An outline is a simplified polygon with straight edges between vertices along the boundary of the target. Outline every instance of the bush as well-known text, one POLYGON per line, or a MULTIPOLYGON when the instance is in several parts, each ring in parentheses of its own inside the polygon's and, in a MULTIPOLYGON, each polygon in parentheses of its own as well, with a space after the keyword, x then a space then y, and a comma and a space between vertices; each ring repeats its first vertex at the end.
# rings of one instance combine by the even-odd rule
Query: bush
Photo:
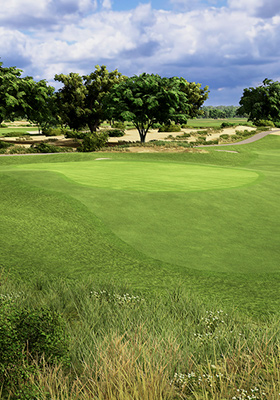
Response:
POLYGON ((13 145, 10 143, 8 143, 3 141, 0 141, 0 149, 6 149, 11 146, 13 145))
POLYGON ((273 122, 274 121, 268 120, 262 120, 264 119, 260 120, 254 121, 254 125, 257 126, 266 126, 273 127, 275 126, 273 122))
POLYGON ((1 124, 0 123, 0 128, 7 128, 8 126, 9 125, 1 124))
POLYGON ((159 128, 158 132, 180 132, 181 130, 181 129, 180 125, 171 124, 169 125, 163 125, 159 128))
POLYGON ((84 139, 88 134, 88 132, 79 131, 63 130, 64 133, 61 134, 64 134, 65 138, 71 138, 80 139, 84 139))
POLYGON ((125 129, 125 124, 122 122, 116 121, 118 122, 114 122, 112 126, 114 128, 118 130, 120 130, 124 131, 125 129))
POLYGON ((220 139, 224 139, 225 140, 229 139, 229 135, 227 134, 222 134, 221 136, 220 134, 220 139))
POLYGON ((220 128, 224 129, 223 128, 238 126, 237 125, 236 123, 225 122, 222 122, 220 126, 220 128))
POLYGON ((120 129, 109 129, 111 130, 107 130, 106 133, 107 133, 109 137, 121 137, 125 135, 125 134, 124 130, 120 129))
POLYGON ((219 139, 215 139, 213 140, 207 141, 206 144, 209 145, 214 145, 219 144, 219 139))
POLYGON ((42 134, 46 136, 57 136, 65 134, 63 128, 43 128, 42 130, 42 134))
POLYGON ((155 123, 151 125, 151 129, 159 129, 162 125, 159 123, 155 123))
POLYGON ((188 138, 192 136, 190 135, 192 134, 188 133, 185 132, 184 134, 176 137, 177 138, 188 138))
POLYGON ((1 295, 0 301, 0 386, 5 394, 12 390, 13 395, 12 398, 19 399, 29 399, 26 393, 30 393, 30 387, 25 385, 29 375, 33 370, 33 359, 38 359, 38 363, 44 357, 49 364, 53 364, 58 361, 64 365, 69 364, 68 338, 65 335, 65 323, 61 315, 46 308, 33 309, 21 307, 15 303, 15 299, 18 295, 9 296, 1 295))
POLYGON ((62 151, 60 150, 62 149, 54 145, 47 143, 46 143, 43 142, 36 145, 32 145, 31 148, 32 150, 33 148, 36 152, 43 153, 54 153, 62 151))
POLYGON ((35 153, 36 151, 30 147, 31 148, 27 148, 23 146, 11 146, 8 150, 8 154, 22 154, 31 153, 35 153))
POLYGON ((11 131, 12 132, 8 132, 1 135, 4 137, 18 137, 27 136, 31 135, 27 132, 11 131))
POLYGON ((97 134, 88 134, 88 135, 84 137, 83 141, 78 150, 82 152, 92 152, 98 150, 102 147, 104 147, 108 139, 108 135, 107 132, 101 132, 97 134))

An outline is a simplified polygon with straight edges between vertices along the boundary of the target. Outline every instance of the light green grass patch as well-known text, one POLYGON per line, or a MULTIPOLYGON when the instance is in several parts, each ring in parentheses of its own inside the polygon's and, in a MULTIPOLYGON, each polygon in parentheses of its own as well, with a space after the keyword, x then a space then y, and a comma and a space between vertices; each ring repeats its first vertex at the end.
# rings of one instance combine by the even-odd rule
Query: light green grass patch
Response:
POLYGON ((247 185, 257 180, 259 176, 256 172, 242 169, 225 168, 221 167, 176 163, 136 162, 125 161, 95 160, 96 161, 80 162, 79 164, 70 162, 64 163, 28 165, 20 166, 25 169, 48 170, 64 174, 68 178, 80 184, 109 189, 120 190, 157 192, 162 191, 195 191, 219 189, 225 189, 247 185))

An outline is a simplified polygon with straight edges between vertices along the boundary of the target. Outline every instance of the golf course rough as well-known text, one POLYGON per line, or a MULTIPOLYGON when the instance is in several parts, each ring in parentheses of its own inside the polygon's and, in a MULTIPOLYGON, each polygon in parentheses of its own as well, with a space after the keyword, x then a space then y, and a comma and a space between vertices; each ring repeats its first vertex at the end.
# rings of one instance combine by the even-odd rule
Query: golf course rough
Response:
POLYGON ((20 168, 36 170, 46 170, 61 173, 67 178, 79 184, 108 189, 118 190, 139 191, 159 192, 163 191, 178 192, 198 191, 222 189, 227 189, 251 184, 259 178, 259 174, 253 171, 242 169, 223 167, 198 165, 194 164, 149 162, 100 160, 96 161, 74 162, 37 164, 20 166, 20 168))

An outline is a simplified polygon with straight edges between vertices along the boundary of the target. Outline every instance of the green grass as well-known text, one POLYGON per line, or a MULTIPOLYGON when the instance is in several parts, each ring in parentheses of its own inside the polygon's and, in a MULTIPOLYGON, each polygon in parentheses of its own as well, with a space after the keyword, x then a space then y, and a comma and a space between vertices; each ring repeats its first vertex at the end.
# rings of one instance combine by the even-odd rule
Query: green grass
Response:
POLYGON ((30 134, 28 133, 31 132, 38 132, 38 128, 36 127, 13 127, 15 126, 8 128, 0 128, 0 137, 9 137, 9 135, 10 133, 12 137, 15 137, 15 135, 21 136, 30 134))
MULTIPOLYGON (((238 118, 218 119, 207 119, 202 118, 198 119, 192 119, 188 120, 188 125, 195 128, 214 127, 220 127, 221 123, 224 122, 235 123, 240 125, 247 124, 248 124, 248 123, 246 118, 238 118)), ((250 122, 249 124, 252 125, 250 122)))
POLYGON ((165 292, 180 285, 196 292, 205 299, 213 298, 225 305, 240 308, 243 312, 264 314, 278 311, 280 303, 278 294, 280 281, 279 266, 279 183, 280 137, 270 136, 250 145, 226 147, 226 150, 234 150, 239 153, 216 152, 214 147, 207 153, 132 154, 126 153, 68 154, 41 156, 5 157, 0 158, 1 173, 0 190, 1 250, 1 263, 10 269, 15 277, 35 276, 38 272, 75 278, 88 276, 101 283, 111 281, 128 284, 131 288, 149 293, 165 292), (103 157, 111 160, 94 161, 103 157))

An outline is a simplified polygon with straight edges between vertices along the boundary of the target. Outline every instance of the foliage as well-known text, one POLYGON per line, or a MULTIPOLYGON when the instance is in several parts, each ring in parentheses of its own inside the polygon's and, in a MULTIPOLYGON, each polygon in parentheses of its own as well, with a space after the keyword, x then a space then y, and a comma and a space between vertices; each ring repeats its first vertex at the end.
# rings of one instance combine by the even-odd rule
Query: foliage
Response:
POLYGON ((8 143, 4 141, 0 141, 0 149, 6 149, 11 146, 13 145, 10 143, 8 143))
POLYGON ((103 100, 104 96, 108 93, 115 84, 124 80, 124 77, 116 70, 109 72, 103 64, 100 68, 97 64, 95 71, 87 75, 81 76, 77 73, 72 72, 68 75, 60 74, 55 74, 55 80, 62 83, 63 87, 58 90, 57 97, 57 101, 59 109, 59 113, 62 123, 68 125, 71 129, 78 130, 88 126, 91 133, 95 132, 105 118, 103 100))
POLYGON ((269 79, 265 79, 262 85, 254 88, 252 87, 244 89, 243 94, 239 103, 241 107, 236 111, 241 115, 248 114, 248 121, 251 121, 255 124, 259 124, 260 120, 276 121, 280 121, 280 83, 277 81, 273 81, 269 79))
MULTIPOLYGON (((179 287, 161 294, 135 292, 129 287, 107 283, 103 285, 94 284, 95 279, 79 280, 62 279, 36 274, 30 283, 21 282, 21 292, 18 292, 18 286, 9 280, 2 282, 0 298, 12 303, 18 298, 24 305, 20 308, 34 310, 29 314, 24 314, 28 321, 21 321, 19 332, 26 329, 30 331, 30 337, 36 337, 41 351, 48 346, 36 330, 51 332, 60 351, 59 356, 51 347, 49 361, 38 358, 33 364, 29 358, 22 375, 9 382, 13 393, 12 399, 38 399, 42 400, 57 399, 76 400, 153 399, 175 400, 180 399, 208 399, 275 400, 278 396, 280 387, 279 378, 279 316, 270 316, 262 320, 243 315, 236 310, 221 308, 214 299, 205 300, 190 291, 186 291, 179 287), (64 319, 54 335, 51 327, 57 327, 55 317, 64 314, 64 319), (69 356, 71 360, 71 374, 67 367, 69 356), (49 319, 50 309, 54 309, 49 319), (54 363, 57 358, 62 363, 54 363), (62 333, 60 327, 67 332, 62 333)), ((7 335, 2 339, 15 349, 17 343, 16 334, 12 343, 7 335)), ((4 327, 10 323, 10 318, 5 318, 4 327)), ((6 376, 11 371, 7 367, 6 376)))
POLYGON ((269 127, 273 127, 275 126, 274 122, 270 120, 265 120, 261 119, 254 122, 255 126, 260 127, 264 127, 268 126, 269 127))
POLYGON ((235 118, 239 116, 238 111, 237 113, 238 107, 239 106, 203 106, 201 110, 202 110, 202 115, 198 117, 201 118, 211 118, 215 119, 230 118, 235 118))
POLYGON ((208 88, 201 89, 199 84, 189 83, 185 79, 176 77, 170 78, 162 78, 158 75, 142 73, 143 74, 129 78, 115 86, 105 100, 106 102, 108 119, 113 119, 132 122, 139 132, 141 143, 145 142, 147 132, 155 123, 168 124, 172 121, 179 123, 187 122, 188 117, 196 115, 199 108, 208 95, 208 88))
POLYGON ((39 129, 39 132, 50 128, 50 126, 56 125, 58 121, 57 118, 57 109, 55 100, 54 87, 48 85, 46 81, 42 80, 35 82, 32 77, 27 77, 23 79, 25 91, 25 97, 24 95, 25 105, 25 114, 27 119, 31 122, 38 125, 39 129))
POLYGON ((126 127, 125 128, 125 123, 123 122, 117 121, 113 123, 112 127, 116 129, 122 130, 124 131, 126 127))
POLYGON ((107 133, 109 137, 122 137, 126 134, 125 133, 123 129, 119 129, 115 128, 115 129, 106 130, 107 133))
POLYGON ((43 356, 50 364, 58 361, 65 363, 69 363, 68 346, 67 339, 65 333, 65 323, 60 314, 45 307, 37 308, 21 307, 18 303, 18 298, 22 296, 22 293, 17 292, 10 294, 2 294, 0 298, 0 384, 4 393, 11 389, 13 394, 12 398, 20 399, 25 397, 26 391, 29 391, 28 384, 26 388, 26 383, 30 374, 34 369, 32 365, 34 357, 40 360, 43 356))
POLYGON ((233 127, 237 125, 236 123, 226 122, 222 122, 220 126, 221 128, 221 129, 229 127, 233 127))
POLYGON ((55 115, 56 111, 54 101, 54 88, 50 86, 49 87, 44 79, 36 83, 33 78, 29 76, 25 77, 21 77, 22 71, 14 67, 4 68, 0 62, 0 123, 4 120, 8 119, 13 120, 20 117, 25 117, 32 122, 36 123, 40 127, 53 123, 56 119, 55 115))
POLYGON ((35 152, 44 153, 55 153, 63 151, 69 151, 69 149, 64 147, 59 147, 55 145, 43 142, 40 143, 35 145, 32 145, 31 147, 31 151, 34 150, 35 152))
POLYGON ((98 150, 103 147, 104 147, 108 140, 108 136, 107 132, 100 132, 98 135, 94 134, 85 135, 81 144, 78 150, 84 152, 92 152, 98 150))
POLYGON ((170 124, 168 125, 163 125, 159 128, 158 132, 180 132, 181 130, 181 129, 180 125, 170 124))

